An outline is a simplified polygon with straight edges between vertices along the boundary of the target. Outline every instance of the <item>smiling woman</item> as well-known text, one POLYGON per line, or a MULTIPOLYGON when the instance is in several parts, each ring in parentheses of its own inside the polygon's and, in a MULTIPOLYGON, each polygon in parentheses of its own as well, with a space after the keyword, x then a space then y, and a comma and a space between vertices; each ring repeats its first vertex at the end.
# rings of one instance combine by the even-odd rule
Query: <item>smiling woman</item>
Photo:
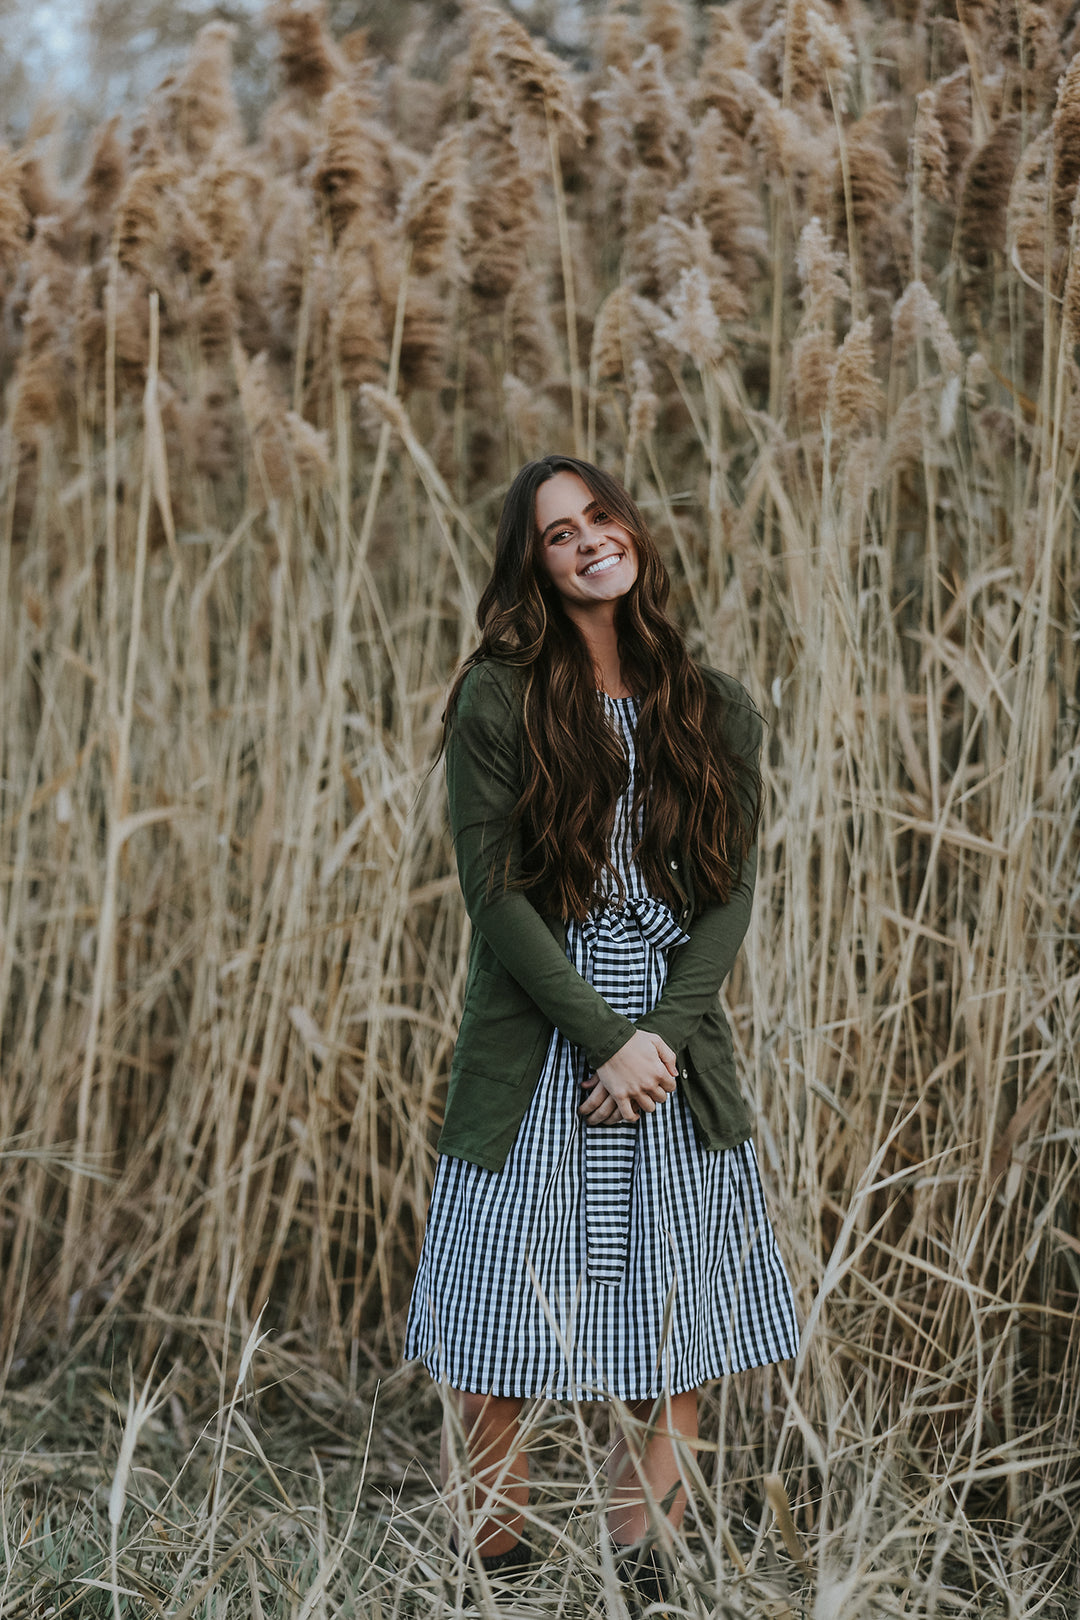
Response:
POLYGON ((424 1246, 414 1290, 405 1349, 452 1392, 442 1460, 446 1481, 460 1417, 474 1493, 458 1531, 490 1574, 521 1579, 533 1559, 522 1533, 529 1475, 522 1407, 526 1398, 622 1401, 632 1423, 611 1452, 608 1526, 635 1602, 665 1600, 664 1537, 685 1509, 680 1448, 697 1438, 697 1390, 706 1380, 794 1355, 798 1336, 790 1288, 771 1231, 718 993, 748 924, 755 877, 761 723, 745 691, 729 676, 696 667, 664 611, 668 575, 637 508, 614 478, 575 458, 551 456, 523 467, 508 492, 499 525, 494 572, 479 605, 480 644, 459 675, 447 705, 445 740, 450 815, 463 894, 473 925, 468 977, 424 1246))

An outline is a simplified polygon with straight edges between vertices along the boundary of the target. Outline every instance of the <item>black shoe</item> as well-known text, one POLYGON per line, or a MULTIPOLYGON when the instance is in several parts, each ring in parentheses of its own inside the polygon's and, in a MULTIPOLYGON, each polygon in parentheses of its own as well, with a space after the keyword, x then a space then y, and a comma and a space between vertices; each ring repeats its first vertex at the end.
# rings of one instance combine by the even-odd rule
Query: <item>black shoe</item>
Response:
MULTIPOLYGON (((531 1572, 534 1560, 533 1547, 523 1539, 519 1539, 509 1549, 499 1554, 481 1555, 478 1560, 489 1582, 514 1584, 525 1581, 531 1572)), ((471 1576, 467 1581, 467 1589, 472 1602, 478 1605, 480 1597, 479 1583, 471 1576)), ((456 1538, 450 1537, 450 1549, 453 1554, 458 1554, 456 1538)), ((468 1561, 477 1559, 474 1553, 468 1561)))
POLYGON ((615 1545, 615 1569, 621 1584, 629 1613, 636 1620, 651 1606, 671 1603, 673 1596, 670 1579, 655 1546, 645 1543, 637 1543, 625 1548, 615 1545))
POLYGON ((533 1562, 533 1549, 526 1541, 520 1539, 511 1547, 501 1554, 481 1555, 480 1562, 489 1578, 495 1578, 507 1581, 523 1580, 531 1570, 533 1562))

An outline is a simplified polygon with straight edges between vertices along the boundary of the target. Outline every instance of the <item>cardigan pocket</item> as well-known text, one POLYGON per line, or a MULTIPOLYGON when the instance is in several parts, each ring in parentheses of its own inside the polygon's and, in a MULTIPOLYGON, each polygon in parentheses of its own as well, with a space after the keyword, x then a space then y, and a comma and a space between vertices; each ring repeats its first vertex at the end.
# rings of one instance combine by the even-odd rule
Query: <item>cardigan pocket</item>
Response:
POLYGON ((508 1086, 516 1086, 537 1073, 552 1028, 528 993, 507 973, 497 974, 479 966, 469 976, 453 1062, 454 1071, 472 1073, 508 1086))

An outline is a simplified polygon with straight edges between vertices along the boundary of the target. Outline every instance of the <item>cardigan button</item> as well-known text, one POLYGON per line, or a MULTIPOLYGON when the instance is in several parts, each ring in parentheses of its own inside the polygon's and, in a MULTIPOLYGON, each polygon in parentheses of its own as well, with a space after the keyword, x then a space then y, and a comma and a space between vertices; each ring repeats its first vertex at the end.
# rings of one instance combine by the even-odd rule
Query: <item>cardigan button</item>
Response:
POLYGON ((675 859, 670 860, 670 867, 674 870, 678 870, 679 862, 675 859))
POLYGON ((688 1078, 687 1068, 686 1070, 685 1066, 681 1071, 681 1076, 684 1080, 688 1078))

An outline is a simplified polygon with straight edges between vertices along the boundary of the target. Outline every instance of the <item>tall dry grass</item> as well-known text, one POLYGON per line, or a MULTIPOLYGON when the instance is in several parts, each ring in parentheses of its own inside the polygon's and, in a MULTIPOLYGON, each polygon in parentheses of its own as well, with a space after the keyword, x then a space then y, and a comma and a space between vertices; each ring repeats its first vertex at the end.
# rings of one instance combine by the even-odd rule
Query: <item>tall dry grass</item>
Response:
MULTIPOLYGON (((813 1614, 1054 1613, 1075 1573, 1080 1405, 1077 1358, 1080 922, 1080 614, 1078 608, 1080 38, 1054 0, 1013 11, 733 4, 702 13, 671 0, 603 11, 586 61, 557 59, 501 10, 469 4, 449 30, 413 30, 395 61, 372 60, 360 35, 331 39, 315 6, 280 2, 268 16, 278 36, 280 95, 247 136, 231 89, 228 29, 213 23, 136 118, 103 124, 75 182, 47 126, 0 159, 0 253, 6 406, 0 486, 0 1006, 0 1367, 17 1413, 109 1356, 207 1355, 220 1391, 214 1455, 183 1601, 214 1612, 216 1557, 250 1573, 242 1512, 222 1484, 237 1398, 225 1366, 261 1320, 306 1377, 346 1406, 394 1363, 426 1204, 434 1131, 462 990, 466 925, 451 869, 436 756, 443 693, 470 633, 501 491, 523 456, 574 448, 624 472, 672 558, 676 609, 695 651, 747 679, 769 723, 768 807, 756 924, 727 993, 780 1234, 808 1326, 800 1365, 714 1392, 698 1480, 697 1602, 771 1567, 770 1509, 791 1498, 813 1614)), ((312 1530, 305 1615, 347 1598, 402 1613, 411 1580, 440 1602, 436 1495, 421 1486, 389 1514, 398 1563, 345 1579, 326 1522, 312 1530)), ((593 1433, 584 1419, 563 1435, 559 1515, 575 1500, 593 1433)), ((102 1577, 119 1609, 122 1488, 102 1540, 102 1577)), ((149 1388, 129 1409, 124 1479, 151 1411, 149 1388)))

